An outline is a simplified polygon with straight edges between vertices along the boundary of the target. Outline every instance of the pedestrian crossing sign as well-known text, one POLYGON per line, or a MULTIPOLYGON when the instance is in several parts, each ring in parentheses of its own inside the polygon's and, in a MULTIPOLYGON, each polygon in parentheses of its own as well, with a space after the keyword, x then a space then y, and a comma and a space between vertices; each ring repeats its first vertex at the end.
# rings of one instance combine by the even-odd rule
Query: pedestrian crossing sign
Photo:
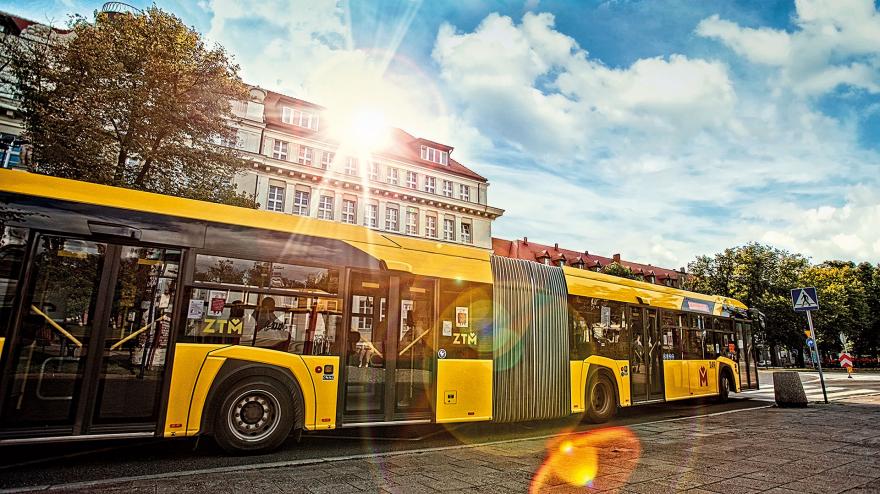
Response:
POLYGON ((808 311, 817 310, 819 306, 817 294, 815 287, 807 287, 805 288, 798 288, 790 290, 793 304, 794 311, 808 311))

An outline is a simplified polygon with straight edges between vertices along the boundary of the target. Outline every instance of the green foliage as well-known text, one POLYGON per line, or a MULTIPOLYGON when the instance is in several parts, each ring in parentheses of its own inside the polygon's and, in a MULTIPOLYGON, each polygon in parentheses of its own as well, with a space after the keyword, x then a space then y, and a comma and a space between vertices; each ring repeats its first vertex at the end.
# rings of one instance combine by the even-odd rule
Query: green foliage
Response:
POLYGON ((239 70, 222 48, 206 46, 199 33, 183 24, 180 19, 153 6, 140 14, 98 14, 93 24, 79 18, 72 20, 70 35, 53 34, 48 43, 22 43, 10 56, 24 115, 26 135, 33 145, 33 157, 29 164, 34 172, 191 198, 254 207, 253 200, 236 193, 232 180, 246 165, 237 151, 216 144, 233 134, 224 119, 231 117, 230 99, 243 99, 247 92, 238 75, 239 70))
POLYGON ((602 267, 602 273, 629 279, 641 279, 634 274, 630 268, 622 265, 616 262, 613 262, 602 267))
POLYGON ((841 333, 855 344, 855 353, 876 354, 880 346, 880 267, 865 263, 857 265, 851 262, 829 261, 812 266, 804 256, 755 243, 727 249, 712 256, 699 256, 689 264, 690 275, 685 282, 685 288, 693 291, 731 296, 760 311, 765 317, 765 328, 756 328, 755 333, 760 342, 774 349, 779 346, 795 349, 804 348, 805 337, 803 332, 807 325, 805 315, 792 311, 790 289, 807 286, 816 286, 820 300, 820 309, 812 314, 821 351, 830 353, 842 350, 839 337, 841 333))

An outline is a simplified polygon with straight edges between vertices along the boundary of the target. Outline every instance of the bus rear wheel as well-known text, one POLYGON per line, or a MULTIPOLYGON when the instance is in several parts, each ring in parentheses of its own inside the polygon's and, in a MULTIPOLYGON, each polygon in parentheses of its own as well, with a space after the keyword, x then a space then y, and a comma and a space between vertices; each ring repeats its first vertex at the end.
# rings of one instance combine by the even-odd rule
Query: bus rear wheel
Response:
POLYGON ((728 372, 722 372, 719 381, 719 389, 718 402, 724 403, 728 401, 729 396, 732 384, 732 382, 729 376, 728 372))
POLYGON ((284 386, 271 378, 251 377, 238 382, 229 388, 228 392, 223 393, 220 404, 215 416, 214 432, 215 440, 221 448, 230 453, 241 454, 261 453, 278 448, 290 434, 294 419, 294 406, 292 398, 284 386))
POLYGON ((618 406, 614 385, 605 373, 597 373, 591 378, 587 388, 587 396, 588 404, 586 412, 587 418, 594 423, 605 423, 616 415, 618 406))

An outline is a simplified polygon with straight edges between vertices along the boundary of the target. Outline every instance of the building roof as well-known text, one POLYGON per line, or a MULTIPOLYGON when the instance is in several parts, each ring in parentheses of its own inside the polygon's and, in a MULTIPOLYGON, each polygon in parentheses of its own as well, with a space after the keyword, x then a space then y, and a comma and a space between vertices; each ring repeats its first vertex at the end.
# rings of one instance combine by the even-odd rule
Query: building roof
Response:
MULTIPOLYGON (((376 155, 413 162, 423 167, 462 176, 486 183, 487 179, 449 156, 447 166, 420 158, 420 144, 434 145, 442 150, 451 152, 452 146, 416 137, 399 128, 393 127, 389 129, 389 143, 386 148, 375 152, 376 155)), ((272 129, 300 136, 313 138, 334 144, 338 144, 333 138, 326 133, 327 125, 320 125, 317 131, 282 122, 281 117, 280 103, 290 104, 294 108, 301 108, 318 112, 324 112, 326 108, 310 102, 272 91, 268 91, 264 100, 266 127, 272 129)))
MULTIPOLYGON (((13 34, 17 35, 31 26, 35 25, 44 26, 44 24, 9 13, 4 11, 0 11, 0 16, 13 25, 17 31, 13 34)), ((59 33, 66 33, 70 32, 69 30, 52 27, 52 30, 59 33)))
POLYGON ((635 274, 646 276, 654 275, 659 282, 665 279, 679 279, 684 275, 683 271, 679 271, 620 259, 620 255, 616 254, 610 258, 589 253, 588 251, 577 251, 561 248, 556 244, 552 246, 541 244, 530 241, 526 237, 522 239, 510 240, 492 237, 492 246, 494 254, 502 256, 539 262, 537 258, 548 256, 555 263, 561 259, 565 259, 565 264, 572 267, 578 260, 583 261, 585 269, 605 266, 614 262, 618 262, 623 266, 630 268, 635 274))

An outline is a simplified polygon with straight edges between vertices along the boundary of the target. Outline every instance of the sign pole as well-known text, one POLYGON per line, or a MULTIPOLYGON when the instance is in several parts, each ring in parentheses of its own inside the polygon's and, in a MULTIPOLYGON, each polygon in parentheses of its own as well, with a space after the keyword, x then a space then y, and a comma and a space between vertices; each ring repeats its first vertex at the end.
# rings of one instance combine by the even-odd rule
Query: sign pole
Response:
POLYGON ((816 340, 813 325, 811 314, 811 311, 806 311, 810 333, 810 336, 813 341, 813 346, 815 350, 816 356, 816 361, 823 393, 824 401, 825 404, 828 404, 828 400, 827 395, 823 373, 821 365, 821 356, 818 349, 818 344, 816 340))

